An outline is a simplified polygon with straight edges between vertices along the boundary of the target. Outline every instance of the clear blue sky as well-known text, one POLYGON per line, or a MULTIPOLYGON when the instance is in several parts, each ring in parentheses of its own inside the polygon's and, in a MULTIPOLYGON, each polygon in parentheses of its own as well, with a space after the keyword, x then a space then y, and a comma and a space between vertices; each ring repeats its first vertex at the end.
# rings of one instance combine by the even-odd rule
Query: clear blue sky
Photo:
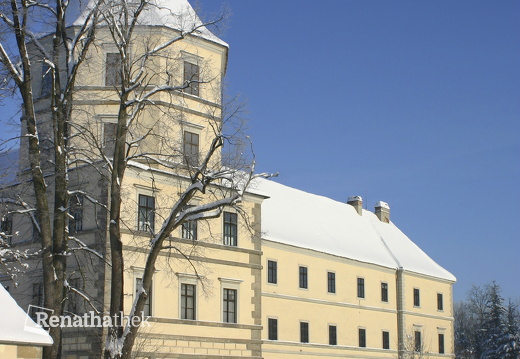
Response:
MULTIPOLYGON (((264 0, 200 0, 199 4, 203 11, 211 14, 227 4, 233 13, 222 38, 230 44, 228 75, 229 94, 242 94, 249 102, 249 131, 253 139, 260 171, 280 172, 278 182, 343 201, 350 195, 362 195, 371 210, 377 200, 390 203, 392 220, 431 257, 458 277, 455 292, 455 300, 461 300, 471 285, 497 280, 505 297, 520 298, 520 161, 520 1, 428 1, 264 0)), ((5 120, 14 112, 7 106, 2 110, 5 120)))
POLYGON ((277 1, 227 0, 200 0, 202 10, 211 12, 228 3, 233 15, 222 37, 230 44, 228 82, 231 94, 240 93, 249 100, 250 132, 253 138, 260 171, 280 171, 278 182, 343 201, 350 195, 363 195, 371 210, 377 200, 390 203, 392 220, 431 257, 458 277, 454 292, 456 300, 462 300, 471 285, 497 280, 506 297, 520 298, 520 89, 520 1, 403 1, 289 0, 277 1))

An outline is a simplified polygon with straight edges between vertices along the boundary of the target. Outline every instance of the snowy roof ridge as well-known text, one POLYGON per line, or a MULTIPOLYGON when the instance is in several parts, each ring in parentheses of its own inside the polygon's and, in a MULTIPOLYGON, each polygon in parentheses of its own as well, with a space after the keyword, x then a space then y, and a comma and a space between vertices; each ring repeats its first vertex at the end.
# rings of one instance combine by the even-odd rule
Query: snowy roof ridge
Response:
POLYGON ((15 301, 2 285, 0 285, 0 344, 21 345, 44 346, 50 345, 54 342, 47 332, 33 321, 15 301))
POLYGON ((354 207, 348 204, 280 184, 271 180, 257 179, 257 189, 269 196, 262 204, 262 227, 263 239, 310 249, 358 261, 395 269, 402 268, 406 271, 454 282, 456 278, 448 271, 435 262, 391 222, 382 223, 375 214, 365 209, 360 217, 354 207))
MULTIPOLYGON (((200 19, 193 8, 187 0, 150 0, 139 16, 138 24, 148 26, 162 26, 183 32, 188 32, 195 36, 229 48, 229 45, 211 32, 200 19)), ((81 26, 86 20, 91 11, 95 6, 98 0, 90 0, 76 19, 72 22, 72 26, 81 26)), ((105 6, 110 6, 114 2, 111 0, 106 0, 105 6)), ((133 0, 129 0, 130 5, 133 0)))

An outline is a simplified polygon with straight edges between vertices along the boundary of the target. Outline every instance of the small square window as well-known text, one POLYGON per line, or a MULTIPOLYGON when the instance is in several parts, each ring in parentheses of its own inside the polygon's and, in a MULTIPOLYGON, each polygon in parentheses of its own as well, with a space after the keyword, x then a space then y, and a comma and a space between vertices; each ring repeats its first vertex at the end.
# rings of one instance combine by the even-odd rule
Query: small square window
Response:
POLYGON ((300 322, 300 341, 303 343, 308 343, 309 341, 309 323, 307 322, 300 322))
POLYGON ((328 289, 328 293, 336 293, 336 280, 335 273, 333 272, 328 272, 327 275, 328 289))
POLYGON ((303 289, 307 289, 308 287, 308 272, 307 267, 301 266, 299 266, 299 288, 303 289))
POLYGON ((278 320, 273 318, 268 318, 268 339, 271 340, 278 340, 278 335, 277 324, 278 320))
POLYGON ((274 284, 277 284, 277 262, 275 261, 268 260, 268 279, 267 277, 268 283, 274 284))
POLYGON ((224 245, 237 246, 237 213, 224 212, 224 245))

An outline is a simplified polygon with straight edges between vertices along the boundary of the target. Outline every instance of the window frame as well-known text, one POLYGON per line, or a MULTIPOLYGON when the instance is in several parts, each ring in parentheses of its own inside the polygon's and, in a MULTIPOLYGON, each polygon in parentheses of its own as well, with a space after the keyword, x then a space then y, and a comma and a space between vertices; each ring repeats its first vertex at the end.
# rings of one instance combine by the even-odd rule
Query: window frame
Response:
POLYGON ((50 96, 52 92, 52 89, 53 77, 51 68, 47 62, 43 61, 42 64, 41 80, 40 93, 40 97, 44 98, 50 96))
POLYGON ((306 266, 301 266, 300 264, 298 274, 299 272, 299 289, 308 289, 308 267, 306 266))
POLYGON ((106 52, 105 57, 105 80, 104 85, 107 87, 116 87, 122 85, 121 68, 122 58, 120 52, 106 52))
POLYGON ((224 211, 223 218, 223 244, 229 246, 238 247, 238 214, 233 212, 224 211))
POLYGON ((183 65, 183 86, 187 86, 183 90, 184 93, 199 97, 200 97, 200 66, 188 60, 184 60, 183 65))
POLYGON ((83 221, 84 197, 82 193, 77 193, 70 196, 69 203, 69 216, 70 214, 68 225, 69 229, 69 233, 77 233, 83 231, 83 221), (75 203, 71 203, 74 199, 75 203))
POLYGON ((418 288, 413 288, 413 306, 417 308, 419 308, 421 306, 420 303, 420 289, 418 288))
POLYGON ((193 283, 183 281, 180 284, 180 297, 179 304, 180 314, 179 316, 181 320, 197 320, 197 285, 193 283), (188 304, 188 299, 192 298, 192 303, 191 308, 188 304), (192 293, 190 296, 187 292, 190 287, 192 289, 192 293), (190 309, 192 312, 191 319, 188 313, 190 309))
POLYGON ((440 311, 444 311, 444 300, 443 293, 437 293, 437 310, 440 311))
POLYGON ((277 318, 269 317, 268 318, 268 340, 278 340, 278 320, 277 318))
POLYGON ((223 307, 222 313, 223 317, 223 322, 227 323, 231 323, 235 324, 238 323, 238 289, 225 287, 223 289, 222 303, 223 307), (229 292, 233 292, 233 300, 229 300, 229 292), (229 304, 233 303, 233 309, 231 312, 229 304), (230 321, 230 313, 232 313, 232 318, 230 321))
POLYGON ((361 348, 365 348, 367 347, 366 338, 366 328, 358 328, 358 346, 361 348))
POLYGON ((420 330, 416 329, 414 331, 414 352, 418 352, 418 353, 422 352, 422 334, 420 330))
POLYGON ((200 134, 196 132, 184 130, 183 133, 183 163, 187 166, 192 166, 197 167, 200 163, 200 134))
MULTIPOLYGON (((145 304, 143 308, 143 316, 150 316, 150 318, 153 314, 153 309, 154 309, 152 304, 153 292, 153 279, 152 281, 148 295, 145 304)), ((140 272, 142 273, 135 273, 134 276, 134 296, 133 298, 134 302, 137 297, 138 289, 142 284, 143 278, 143 274, 145 273, 140 272)))
POLYGON ((309 343, 310 341, 309 326, 309 322, 307 321, 300 321, 300 343, 309 343))
POLYGON ((383 330, 382 333, 382 349, 387 350, 391 349, 390 348, 390 332, 387 330, 383 330))
POLYGON ((357 277, 357 298, 361 299, 365 299, 365 279, 362 277, 357 277))
POLYGON ((336 273, 332 271, 327 271, 327 292, 331 294, 336 294, 336 273))
POLYGON ((2 231, 6 236, 6 241, 8 245, 12 245, 13 224, 13 213, 6 213, 1 217, 0 224, 0 231, 2 231))
POLYGON ((444 333, 438 333, 438 350, 439 354, 445 354, 445 340, 444 333))
POLYGON ((154 233, 155 227, 155 200, 156 200, 155 196, 141 193, 138 193, 138 210, 137 227, 138 231, 147 232, 151 229, 151 232, 154 233), (146 205, 142 206, 141 203, 141 197, 146 198, 146 205), (153 201, 153 206, 149 208, 149 201, 151 198, 153 201), (142 214, 141 208, 145 209, 145 213, 142 214), (142 216, 144 216, 144 221, 141 220, 142 216), (152 218, 149 218, 150 214, 152 218))
POLYGON ((388 297, 388 283, 386 282, 381 282, 381 301, 387 303, 389 302, 388 297))
POLYGON ((335 324, 330 324, 328 325, 329 333, 329 345, 338 345, 337 342, 337 325, 335 324))
POLYGON ((278 273, 277 266, 277 261, 267 259, 267 283, 270 284, 278 284, 278 276, 277 271, 278 273))

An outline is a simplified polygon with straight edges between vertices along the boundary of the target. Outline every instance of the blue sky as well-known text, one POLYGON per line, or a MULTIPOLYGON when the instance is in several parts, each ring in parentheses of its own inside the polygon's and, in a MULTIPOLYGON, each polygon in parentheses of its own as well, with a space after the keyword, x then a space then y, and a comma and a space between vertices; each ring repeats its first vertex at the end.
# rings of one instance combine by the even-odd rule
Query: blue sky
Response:
POLYGON ((230 44, 228 75, 229 94, 242 94, 249 102, 249 130, 254 142, 260 171, 280 171, 278 182, 343 201, 350 195, 362 195, 371 210, 377 200, 390 203, 392 220, 431 257, 458 277, 454 292, 456 300, 462 300, 471 285, 497 280, 505 297, 520 298, 520 221, 518 217, 520 201, 520 1, 396 1, 294 0, 274 1, 230 0, 226 1, 200 0, 201 9, 211 14, 226 3, 233 12, 228 27, 221 37, 230 44))
MULTIPOLYGON (((392 220, 431 257, 459 278, 454 290, 455 300, 461 300, 470 286, 495 280, 502 286, 504 296, 519 299, 520 251, 520 188, 520 1, 428 1, 264 0, 200 0, 199 4, 204 14, 218 12, 224 4, 231 9, 232 15, 221 37, 230 44, 227 82, 230 95, 239 94, 248 100, 249 132, 253 138, 259 171, 280 172, 278 182, 344 202, 350 195, 362 195, 370 210, 379 199, 390 203, 392 220)), ((13 106, 3 103, 3 124, 14 115, 13 106)))

